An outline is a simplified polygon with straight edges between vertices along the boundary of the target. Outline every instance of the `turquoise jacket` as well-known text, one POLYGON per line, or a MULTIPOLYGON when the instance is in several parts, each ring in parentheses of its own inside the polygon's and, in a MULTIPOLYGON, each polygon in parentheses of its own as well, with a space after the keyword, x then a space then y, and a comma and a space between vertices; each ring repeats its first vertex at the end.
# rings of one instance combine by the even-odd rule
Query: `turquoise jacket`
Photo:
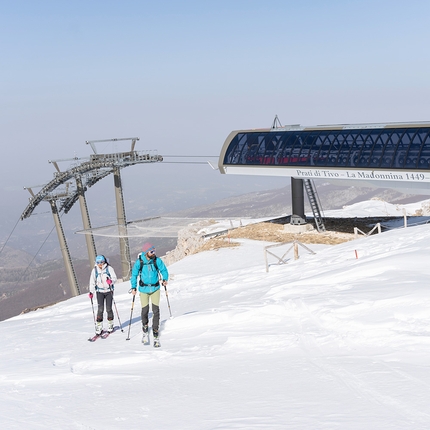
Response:
POLYGON ((134 264, 130 281, 132 290, 138 288, 139 292, 143 293, 150 294, 156 291, 160 288, 160 282, 163 281, 168 281, 168 271, 164 263, 159 257, 155 257, 157 266, 161 276, 161 281, 159 279, 159 275, 155 267, 153 259, 147 259, 146 254, 140 253, 136 261, 134 264), (143 264, 141 274, 140 271, 141 261, 139 257, 142 259, 143 264))

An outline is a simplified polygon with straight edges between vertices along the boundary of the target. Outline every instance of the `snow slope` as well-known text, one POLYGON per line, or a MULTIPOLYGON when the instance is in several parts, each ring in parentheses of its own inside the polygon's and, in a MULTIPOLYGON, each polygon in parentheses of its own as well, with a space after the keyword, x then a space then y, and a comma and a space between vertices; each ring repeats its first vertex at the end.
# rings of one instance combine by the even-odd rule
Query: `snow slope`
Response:
POLYGON ((371 217, 380 216, 385 217, 390 216, 397 217, 423 215, 427 216, 430 215, 430 200, 426 200, 408 204, 392 204, 379 199, 374 199, 365 201, 345 206, 341 209, 323 211, 326 217, 371 217))
POLYGON ((106 339, 91 343, 86 340, 93 332, 93 316, 89 299, 85 294, 54 306, 0 322, 0 429, 129 429, 430 429, 430 301, 429 280, 430 224, 387 232, 335 246, 309 245, 315 256, 300 248, 300 259, 281 266, 271 265, 269 272, 265 271, 263 248, 270 243, 242 239, 240 247, 211 251, 190 256, 169 267, 172 277, 168 290, 173 318, 169 318, 169 311, 164 293, 162 299, 162 348, 141 345, 139 299, 135 303, 131 320, 132 301, 128 283, 116 285, 115 300, 123 328, 106 339), (130 341, 126 340, 130 327, 130 341))

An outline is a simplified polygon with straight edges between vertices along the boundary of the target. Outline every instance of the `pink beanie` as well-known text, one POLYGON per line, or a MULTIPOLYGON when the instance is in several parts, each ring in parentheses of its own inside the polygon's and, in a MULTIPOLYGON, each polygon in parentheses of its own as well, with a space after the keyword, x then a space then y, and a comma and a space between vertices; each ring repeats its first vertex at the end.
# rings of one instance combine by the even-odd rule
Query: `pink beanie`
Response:
POLYGON ((155 249, 155 246, 153 244, 149 243, 144 243, 142 247, 142 251, 145 253, 149 252, 150 251, 155 249))

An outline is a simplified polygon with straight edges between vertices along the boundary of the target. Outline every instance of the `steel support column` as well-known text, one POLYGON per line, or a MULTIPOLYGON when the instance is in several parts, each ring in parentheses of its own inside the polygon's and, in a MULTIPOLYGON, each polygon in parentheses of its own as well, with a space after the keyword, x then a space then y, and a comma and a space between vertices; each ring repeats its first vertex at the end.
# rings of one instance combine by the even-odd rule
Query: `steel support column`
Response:
POLYGON ((131 275, 131 262, 129 244, 127 233, 126 219, 124 201, 123 196, 121 179, 119 167, 115 167, 113 171, 114 177, 115 192, 117 215, 118 230, 119 236, 120 251, 122 270, 122 276, 124 281, 129 280, 131 275))
POLYGON ((78 283, 67 244, 60 218, 58 212, 57 206, 55 200, 50 200, 51 209, 53 216, 62 255, 66 271, 67 278, 69 283, 72 296, 76 296, 80 295, 80 292, 78 283))
MULTIPOLYGON (((90 230, 91 228, 91 224, 87 204, 85 196, 85 190, 83 186, 81 176, 76 176, 76 182, 79 199, 81 213, 83 225, 83 229, 90 230)), ((90 267, 94 267, 96 256, 96 248, 93 233, 85 235, 90 267)))
POLYGON ((304 207, 304 192, 303 179, 297 179, 292 177, 291 180, 292 204, 292 212, 290 224, 295 225, 299 225, 306 224, 306 221, 304 207))

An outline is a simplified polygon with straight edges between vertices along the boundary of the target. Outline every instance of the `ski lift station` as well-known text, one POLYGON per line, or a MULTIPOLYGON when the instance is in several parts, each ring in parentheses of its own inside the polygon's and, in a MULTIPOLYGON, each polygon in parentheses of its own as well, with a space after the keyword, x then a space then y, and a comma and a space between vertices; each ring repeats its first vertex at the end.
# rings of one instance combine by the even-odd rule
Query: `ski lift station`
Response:
POLYGON ((282 176, 291 177, 292 189, 292 213, 291 224, 305 224, 303 189, 307 192, 317 227, 324 229, 313 179, 320 179, 332 182, 380 188, 392 188, 405 193, 424 195, 430 195, 430 122, 340 125, 324 126, 304 126, 296 125, 282 126, 276 116, 272 128, 234 131, 229 134, 221 150, 218 166, 222 174, 282 176))

